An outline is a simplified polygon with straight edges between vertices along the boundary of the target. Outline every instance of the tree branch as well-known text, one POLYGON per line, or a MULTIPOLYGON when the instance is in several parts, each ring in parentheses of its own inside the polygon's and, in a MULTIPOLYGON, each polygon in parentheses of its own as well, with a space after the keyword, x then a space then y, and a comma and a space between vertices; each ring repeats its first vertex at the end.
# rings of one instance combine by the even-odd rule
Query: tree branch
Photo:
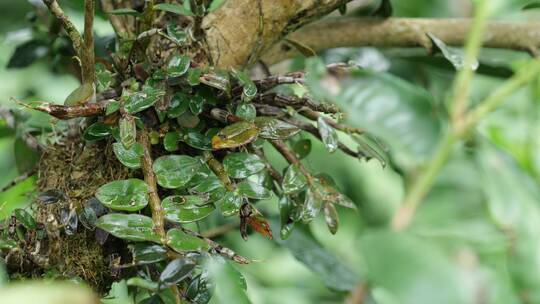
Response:
POLYGON ((228 0, 218 9, 204 18, 202 26, 206 33, 206 41, 208 45, 209 54, 215 66, 222 68, 240 67, 259 58, 262 52, 266 50, 284 36, 319 17, 327 14, 351 0, 275 0, 271 1, 253 0, 228 0))
POLYGON ((73 23, 71 21, 65 14, 61 7, 59 5, 56 0, 42 0, 49 9, 54 16, 59 20, 63 27, 66 31, 72 42, 75 50, 79 56, 82 54, 82 50, 84 42, 80 34, 73 23))
POLYGON ((85 11, 84 34, 84 48, 81 53, 82 67, 82 77, 83 83, 95 83, 95 62, 94 45, 93 32, 94 10, 94 0, 85 0, 85 11))
MULTIPOLYGON (((317 51, 340 47, 355 47, 364 46, 387 47, 423 47, 431 51, 432 43, 425 34, 431 33, 449 45, 462 47, 472 26, 472 19, 423 19, 401 18, 378 19, 372 18, 349 18, 329 19, 308 25, 286 37, 307 46, 317 51)), ((531 52, 540 46, 540 22, 513 22, 493 21, 487 23, 483 43, 484 47, 508 49, 531 52)), ((262 60, 267 64, 273 64, 292 57, 299 53, 281 41, 263 55, 262 60)))

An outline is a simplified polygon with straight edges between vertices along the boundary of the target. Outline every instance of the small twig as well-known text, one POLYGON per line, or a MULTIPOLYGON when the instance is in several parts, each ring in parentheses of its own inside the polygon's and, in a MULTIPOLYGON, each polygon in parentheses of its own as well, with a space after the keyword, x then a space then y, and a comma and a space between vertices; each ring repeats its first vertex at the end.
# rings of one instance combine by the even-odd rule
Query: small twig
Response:
POLYGON ((48 102, 40 102, 29 104, 19 100, 13 99, 19 104, 27 108, 40 111, 62 120, 84 117, 88 117, 100 115, 105 114, 107 106, 113 100, 103 100, 96 103, 87 103, 80 105, 69 106, 61 105, 56 104, 48 102))
POLYGON ((10 182, 6 185, 4 187, 0 188, 0 193, 4 192, 15 186, 21 182, 23 182, 24 181, 37 172, 37 168, 34 168, 29 171, 28 171, 17 177, 10 182))
POLYGON ((235 187, 230 179, 223 166, 219 161, 214 158, 211 152, 205 151, 203 155, 206 162, 210 168, 216 175, 224 185, 228 192, 229 191, 234 191, 235 187))
POLYGON ((364 133, 365 133, 364 130, 347 126, 336 122, 331 119, 328 118, 323 116, 322 114, 312 110, 311 108, 303 108, 299 110, 300 114, 305 117, 312 120, 317 121, 319 117, 323 117, 323 118, 327 124, 328 124, 335 129, 339 130, 348 134, 356 134, 360 135, 364 133))
POLYGON ((209 238, 202 235, 201 234, 191 230, 184 228, 182 228, 183 231, 187 233, 200 238, 207 242, 210 246, 212 251, 241 264, 248 264, 251 262, 246 258, 244 257, 239 255, 232 250, 217 243, 209 238))
POLYGON ((166 235, 164 227, 165 222, 164 213, 158 193, 156 178, 152 166, 153 162, 151 154, 151 145, 147 134, 145 130, 139 131, 139 140, 144 150, 141 160, 141 165, 145 181, 149 189, 149 203, 152 214, 152 219, 155 231, 160 237, 163 243, 166 244, 166 235))
POLYGON ((256 96, 252 101, 276 106, 281 107, 291 107, 297 110, 306 108, 317 112, 321 112, 325 113, 334 114, 339 113, 339 109, 335 105, 327 103, 318 103, 309 98, 305 97, 300 98, 298 97, 279 94, 273 93, 264 93, 256 96))
POLYGON ((60 22, 70 38, 73 44, 75 50, 80 57, 83 52, 83 46, 84 42, 80 34, 71 20, 67 17, 62 9, 59 5, 56 0, 43 0, 44 3, 60 22))
POLYGON ((305 176, 307 180, 308 184, 313 184, 314 182, 313 178, 309 172, 303 165, 292 150, 282 141, 280 140, 271 140, 269 141, 273 146, 290 164, 297 165, 300 170, 305 176))

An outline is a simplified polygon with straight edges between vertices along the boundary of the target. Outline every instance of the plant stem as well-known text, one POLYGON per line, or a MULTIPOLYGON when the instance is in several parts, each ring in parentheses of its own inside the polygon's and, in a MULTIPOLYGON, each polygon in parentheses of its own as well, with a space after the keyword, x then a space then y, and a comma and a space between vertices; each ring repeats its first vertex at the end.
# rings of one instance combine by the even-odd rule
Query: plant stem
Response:
POLYGON ((85 0, 85 12, 84 33, 83 40, 84 44, 84 48, 81 52, 80 56, 82 61, 82 77, 83 83, 95 83, 95 62, 94 45, 93 32, 94 10, 94 0, 85 0))

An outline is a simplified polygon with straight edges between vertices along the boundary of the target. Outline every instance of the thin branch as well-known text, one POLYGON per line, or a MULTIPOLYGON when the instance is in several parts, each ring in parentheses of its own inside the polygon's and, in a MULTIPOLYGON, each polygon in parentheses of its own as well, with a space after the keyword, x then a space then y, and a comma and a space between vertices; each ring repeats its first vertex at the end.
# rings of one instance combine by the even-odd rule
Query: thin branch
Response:
POLYGON ((266 104, 273 105, 280 107, 291 107, 297 110, 304 108, 319 112, 334 114, 338 113, 339 109, 333 104, 327 103, 319 103, 309 98, 305 97, 300 98, 298 97, 273 93, 264 93, 256 96, 252 101, 266 104))
POLYGON ((283 141, 279 140, 272 140, 270 141, 269 141, 278 152, 291 164, 297 165, 300 170, 305 176, 307 180, 308 184, 310 184, 310 185, 314 183, 313 178, 309 172, 303 165, 300 161, 296 156, 293 150, 290 149, 283 141))
POLYGON ((308 108, 303 108, 298 112, 302 115, 307 118, 315 121, 319 119, 322 116, 325 121, 325 122, 335 129, 336 129, 348 134, 356 134, 360 135, 364 133, 365 133, 364 130, 347 126, 342 124, 340 124, 334 121, 333 120, 323 116, 322 114, 312 110, 308 108))
POLYGON ((233 223, 228 223, 203 232, 201 234, 202 237, 207 238, 213 238, 224 235, 230 231, 235 229, 239 227, 240 223, 239 222, 235 222, 233 223))
POLYGON ((143 155, 141 159, 141 165, 145 181, 149 188, 149 203, 152 214, 152 219, 155 231, 160 237, 163 243, 166 244, 166 236, 164 226, 165 222, 164 213, 158 193, 156 177, 152 168, 153 163, 151 153, 151 145, 147 134, 145 130, 139 131, 139 140, 144 149, 143 155))
MULTIPOLYGON (((378 19, 372 18, 351 18, 328 19, 308 25, 289 35, 288 38, 305 45, 318 52, 332 48, 369 46, 380 47, 424 47, 431 51, 432 43, 425 34, 431 33, 449 45, 456 46, 463 46, 473 25, 473 19, 441 19, 399 18, 378 19)), ((487 23, 483 41, 484 47, 510 49, 528 52, 532 49, 540 48, 540 22, 518 22, 492 21, 487 23)), ((284 41, 275 45, 263 55, 262 60, 270 65, 298 55, 297 51, 287 46, 284 41)))
POLYGON ((27 108, 40 111, 48 114, 59 119, 65 120, 70 119, 84 117, 88 117, 100 115, 105 114, 107 106, 113 100, 103 100, 96 103, 86 103, 86 104, 70 106, 60 105, 48 102, 34 102, 30 104, 23 102, 24 101, 14 100, 19 104, 27 108))
POLYGON ((84 44, 84 48, 81 53, 82 67, 82 77, 83 83, 95 83, 95 61, 94 44, 93 33, 94 11, 94 0, 85 0, 85 11, 84 34, 83 40, 84 44))
POLYGON ((59 5, 56 0, 43 0, 44 3, 60 22, 70 38, 73 44, 75 50, 80 57, 83 52, 83 46, 84 42, 83 39, 73 23, 65 14, 61 7, 59 5))

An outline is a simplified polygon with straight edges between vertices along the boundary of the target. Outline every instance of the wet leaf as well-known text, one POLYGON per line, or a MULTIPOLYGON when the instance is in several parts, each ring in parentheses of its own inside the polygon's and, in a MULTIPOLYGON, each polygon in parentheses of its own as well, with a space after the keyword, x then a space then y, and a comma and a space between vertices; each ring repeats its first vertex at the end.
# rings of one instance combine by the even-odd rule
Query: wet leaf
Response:
POLYGON ((233 75, 237 78, 239 82, 243 87, 242 100, 246 102, 251 100, 257 93, 257 88, 256 86, 247 73, 243 71, 234 71, 233 69, 233 75))
POLYGON ((288 196, 284 195, 279 199, 280 222, 281 226, 280 227, 280 236, 282 240, 287 239, 290 235, 294 227, 294 223, 291 219, 290 215, 294 208, 292 200, 288 196))
POLYGON ((470 68, 468 69, 476 70, 479 66, 479 62, 475 61, 471 66, 467 67, 465 65, 465 56, 464 52, 460 49, 452 47, 447 46, 444 42, 431 33, 427 33, 427 35, 431 40, 434 44, 434 45, 453 66, 457 70, 465 68, 470 68))
POLYGON ((170 262, 165 268, 162 272, 160 276, 159 281, 160 288, 166 288, 172 286, 185 279, 191 274, 196 265, 195 262, 190 259, 183 258, 181 259, 176 259, 170 262))
POLYGON ((300 132, 299 128, 295 126, 272 117, 257 117, 253 120, 255 124, 260 131, 261 138, 278 140, 281 139, 286 139, 295 135, 300 132))
POLYGON ((88 206, 84 206, 81 211, 78 215, 78 217, 82 225, 87 229, 92 231, 95 230, 96 225, 98 217, 95 212, 94 209, 88 206))
POLYGON ((149 217, 137 214, 125 214, 111 213, 103 216, 98 219, 96 226, 101 229, 119 238, 132 241, 149 241, 157 243, 160 243, 160 237, 154 232, 152 219, 149 217))
POLYGON ((169 108, 167 112, 168 117, 173 118, 179 117, 180 116, 186 112, 189 108, 189 97, 187 94, 180 92, 176 92, 172 97, 170 101, 169 108))
POLYGON ((236 192, 240 195, 242 195, 249 198, 256 199, 268 199, 272 197, 271 191, 267 189, 262 186, 249 181, 244 181, 238 184, 237 185, 236 192))
POLYGON ((187 195, 185 196, 175 195, 173 196, 169 196, 162 201, 162 204, 166 219, 170 221, 181 223, 188 223, 198 221, 206 217, 216 209, 213 204, 208 202, 208 197, 201 195, 187 195))
POLYGON ((260 216, 251 216, 246 219, 248 225, 255 231, 266 237, 271 240, 272 238, 273 240, 272 230, 271 232, 270 226, 268 222, 264 217, 260 216))
POLYGON ((206 251, 210 249, 209 244, 204 240, 195 236, 185 233, 182 229, 178 228, 172 228, 167 233, 167 245, 176 251, 180 253, 184 253, 188 251, 206 251))
POLYGON ((95 88, 93 84, 87 83, 83 84, 70 93, 66 98, 64 102, 64 105, 70 106, 87 103, 88 102, 95 98, 95 88))
POLYGON ((112 134, 111 133, 111 126, 98 122, 97 122, 87 127, 83 135, 84 140, 92 141, 102 139, 107 137, 112 134))
POLYGON ((170 77, 179 77, 185 74, 188 70, 190 66, 190 58, 187 56, 174 55, 169 61, 167 67, 167 75, 170 77))
POLYGON ((133 263, 137 265, 143 265, 150 264, 162 261, 167 258, 167 249, 162 246, 150 243, 135 243, 128 246, 132 254, 133 263))
POLYGON ((70 210, 68 209, 62 209, 60 215, 60 224, 63 226, 65 234, 69 236, 73 235, 76 233, 78 225, 78 216, 75 209, 70 210))
POLYGON ((141 167, 140 159, 143 154, 144 150, 141 144, 136 143, 129 149, 125 149, 123 144, 119 143, 113 143, 113 149, 114 153, 118 160, 125 166, 131 169, 136 169, 141 167))
POLYGON ((172 39, 172 40, 178 44, 182 44, 186 42, 187 40, 187 34, 185 30, 180 26, 176 24, 169 23, 166 28, 167 30, 167 36, 172 39))
POLYGON ((156 103, 158 99, 165 95, 165 91, 148 86, 145 86, 142 91, 134 93, 128 97, 124 107, 127 113, 132 114, 137 113, 146 109, 150 107, 156 103))
POLYGON ((230 92, 231 88, 231 86, 229 78, 227 74, 223 73, 215 73, 211 72, 209 73, 205 73, 201 78, 200 76, 200 81, 204 84, 222 91, 229 92, 230 92))
POLYGON ((178 144, 181 138, 181 137, 180 133, 176 131, 172 131, 165 134, 163 141, 163 144, 166 151, 170 152, 178 150, 179 147, 178 144))
POLYGON ((200 95, 195 95, 190 99, 189 103, 189 107, 191 111, 194 115, 197 115, 201 113, 203 109, 203 106, 205 102, 204 98, 200 95))
POLYGON ((119 122, 119 131, 120 141, 125 149, 131 149, 134 144, 135 144, 136 140, 136 135, 137 131, 134 117, 127 115, 121 118, 119 122))
POLYGON ((291 194, 295 194, 301 192, 305 187, 307 183, 307 180, 304 174, 300 170, 298 164, 291 164, 287 169, 285 173, 283 178, 282 187, 284 194, 290 195, 291 194))
POLYGON ((331 153, 336 151, 338 148, 338 137, 337 133, 326 121, 324 117, 319 117, 317 121, 319 133, 324 144, 327 150, 327 151, 331 153))
POLYGON ((252 121, 256 116, 256 108, 250 103, 242 103, 237 106, 235 114, 245 120, 252 121))
POLYGON ((337 232, 339 224, 339 218, 337 212, 337 211, 332 203, 325 203, 323 208, 325 217, 325 221, 328 228, 331 233, 334 234, 337 232))
POLYGON ((183 137, 184 142, 190 146, 200 150, 208 150, 208 151, 212 150, 211 138, 198 132, 189 132, 183 137))
POLYGON ((193 16, 193 12, 191 10, 189 3, 189 1, 186 1, 187 4, 183 5, 171 3, 163 3, 157 4, 153 6, 154 10, 158 10, 165 11, 169 12, 186 16, 193 16))
POLYGON ((316 187, 309 187, 306 192, 305 197, 304 205, 302 211, 302 220, 307 223, 309 223, 313 219, 317 217, 322 208, 324 201, 319 189, 315 186, 316 187))
POLYGON ((30 213, 23 209, 18 208, 13 211, 18 222, 19 222, 26 228, 31 230, 36 228, 37 224, 34 218, 30 213))
POLYGON ((259 132, 258 128, 252 123, 246 121, 242 121, 230 125, 221 130, 217 135, 212 138, 212 145, 213 149, 218 149, 235 148, 249 143, 254 140, 258 136, 259 132))
POLYGON ((200 160, 186 155, 165 155, 167 156, 162 156, 155 160, 153 165, 153 169, 156 175, 158 184, 162 187, 172 189, 184 187, 195 174, 201 165, 200 160))
POLYGON ((201 83, 200 78, 202 74, 202 69, 198 67, 194 68, 189 69, 187 79, 188 84, 192 86, 195 86, 201 83))
POLYGON ((302 159, 306 157, 311 151, 312 143, 310 139, 303 139, 296 141, 293 146, 293 149, 296 153, 296 155, 298 159, 302 159))
POLYGON ((228 175, 234 178, 245 178, 254 174, 264 169, 265 165, 262 161, 259 156, 255 154, 251 154, 244 152, 237 153, 230 153, 225 157, 223 161, 223 165, 228 175))
POLYGON ((243 202, 243 197, 234 192, 226 192, 224 196, 217 202, 224 217, 225 216, 230 216, 234 215, 238 213, 243 202))
POLYGON ((106 184, 98 188, 95 196, 102 204, 114 210, 131 211, 137 211, 143 209, 148 203, 148 186, 143 180, 132 178, 125 180, 117 180, 106 184))
POLYGON ((189 190, 189 192, 200 193, 207 193, 218 188, 223 187, 221 182, 214 172, 211 171, 206 164, 203 164, 197 172, 195 176, 189 182, 187 187, 189 190))

